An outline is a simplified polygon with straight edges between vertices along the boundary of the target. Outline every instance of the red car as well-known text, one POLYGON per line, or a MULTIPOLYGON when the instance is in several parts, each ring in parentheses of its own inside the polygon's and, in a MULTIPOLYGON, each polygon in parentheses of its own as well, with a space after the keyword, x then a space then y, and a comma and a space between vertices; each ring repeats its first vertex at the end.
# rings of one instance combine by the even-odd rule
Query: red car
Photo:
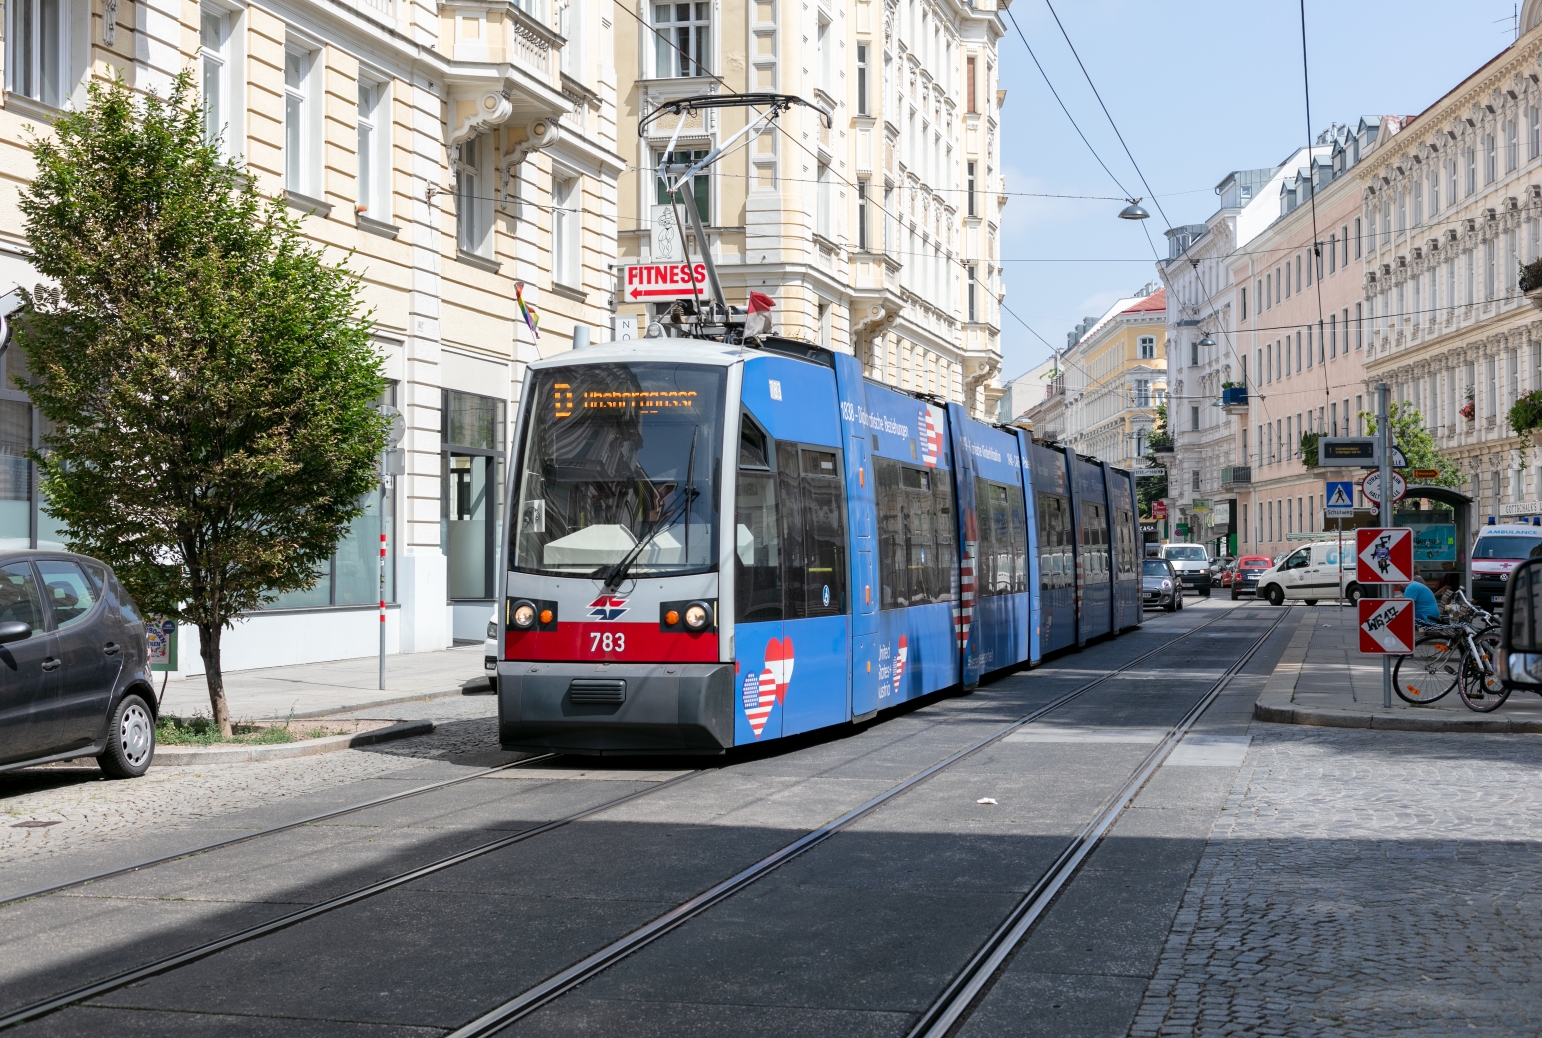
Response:
POLYGON ((1266 556, 1242 556, 1237 562, 1231 582, 1231 598, 1236 601, 1243 592, 1256 594, 1257 577, 1273 565, 1273 560, 1266 556))

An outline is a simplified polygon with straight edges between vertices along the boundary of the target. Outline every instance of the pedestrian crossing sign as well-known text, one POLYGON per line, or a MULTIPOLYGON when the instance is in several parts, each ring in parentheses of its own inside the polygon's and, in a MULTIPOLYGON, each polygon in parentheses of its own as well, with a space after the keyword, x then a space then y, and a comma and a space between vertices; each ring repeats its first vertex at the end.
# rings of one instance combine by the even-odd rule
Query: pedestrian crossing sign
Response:
POLYGON ((1327 481, 1325 486, 1324 505, 1327 518, 1351 518, 1354 513, 1354 485, 1352 481, 1327 481))

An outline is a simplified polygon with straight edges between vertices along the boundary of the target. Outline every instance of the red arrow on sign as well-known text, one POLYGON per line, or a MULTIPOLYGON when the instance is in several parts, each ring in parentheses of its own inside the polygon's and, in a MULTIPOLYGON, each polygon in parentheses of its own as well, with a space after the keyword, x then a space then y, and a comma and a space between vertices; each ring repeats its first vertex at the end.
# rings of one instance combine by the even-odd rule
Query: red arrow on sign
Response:
POLYGON ((1414 572, 1412 547, 1413 543, 1412 532, 1409 528, 1364 528, 1356 531, 1357 581, 1362 584, 1403 584, 1410 580, 1414 572))
POLYGON ((649 289, 633 289, 628 292, 629 296, 634 299, 657 296, 686 297, 693 295, 695 291, 687 285, 673 288, 649 289))
POLYGON ((1415 631, 1413 601, 1409 599, 1360 599, 1358 606, 1360 652, 1372 654, 1410 654, 1413 650, 1415 631))

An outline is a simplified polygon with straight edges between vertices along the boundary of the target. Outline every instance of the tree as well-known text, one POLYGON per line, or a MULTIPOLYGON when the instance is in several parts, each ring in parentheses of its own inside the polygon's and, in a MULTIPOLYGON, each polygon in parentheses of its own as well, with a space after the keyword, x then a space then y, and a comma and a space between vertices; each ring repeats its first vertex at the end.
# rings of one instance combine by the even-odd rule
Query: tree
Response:
POLYGON ((35 265, 59 290, 29 299, 19 315, 15 344, 25 353, 32 381, 21 384, 52 428, 35 457, 47 513, 62 523, 69 548, 107 560, 147 614, 196 625, 214 720, 229 735, 220 650, 222 631, 278 594, 311 586, 374 482, 386 424, 375 404, 385 386, 354 276, 307 244, 282 201, 262 197, 244 170, 205 141, 193 83, 183 74, 168 98, 136 97, 122 81, 91 85, 85 108, 58 116, 52 137, 34 136, 37 176, 20 201, 35 265))
MULTIPOLYGON (((1135 480, 1139 515, 1152 517, 1152 506, 1155 501, 1166 498, 1168 491, 1168 475, 1165 467, 1149 451, 1143 460, 1148 468, 1158 470, 1159 475, 1145 477, 1135 480)), ((1167 407, 1165 403, 1156 405, 1153 432, 1147 439, 1148 448, 1170 445, 1170 436, 1167 431, 1167 407)))
MULTIPOLYGON (((1390 431, 1394 445, 1401 449, 1408 463, 1407 467, 1398 470, 1411 486, 1416 483, 1452 488, 1462 485, 1467 480, 1456 464, 1443 455, 1426 429, 1421 412, 1410 402, 1391 402, 1389 410, 1390 431), (1412 475, 1413 469, 1438 469, 1440 474, 1436 479, 1415 480, 1412 475)), ((1365 420, 1366 435, 1376 435, 1378 421, 1373 413, 1361 411, 1360 416, 1365 420)))

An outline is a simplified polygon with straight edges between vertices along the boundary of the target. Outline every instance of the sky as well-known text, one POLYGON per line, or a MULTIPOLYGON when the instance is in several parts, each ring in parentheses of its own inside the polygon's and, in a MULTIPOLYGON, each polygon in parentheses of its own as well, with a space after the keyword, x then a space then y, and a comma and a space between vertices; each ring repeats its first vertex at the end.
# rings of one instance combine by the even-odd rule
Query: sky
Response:
MULTIPOLYGON (((1002 322, 1003 383, 1045 360, 1077 322, 1157 279, 1152 249, 1167 257, 1166 226, 1204 222, 1219 206, 1213 188, 1229 171, 1278 165, 1308 141, 1298 5, 1114 0, 1017 0, 1001 16, 1008 34, 999 41, 1000 86, 1008 92, 1001 115, 1002 161, 1006 192, 1106 196, 1095 200, 1010 196, 1002 215, 1002 244, 1006 296, 1002 322), (1081 140, 1030 57, 1013 19, 1082 132, 1130 196, 1142 196, 1152 219, 1137 222, 1117 220, 1124 194, 1081 140), (1127 156, 1052 17, 1051 2, 1135 160, 1127 156)), ((1440 0, 1304 0, 1313 138, 1333 122, 1354 126, 1363 114, 1416 115, 1513 41, 1512 0, 1440 0)))

